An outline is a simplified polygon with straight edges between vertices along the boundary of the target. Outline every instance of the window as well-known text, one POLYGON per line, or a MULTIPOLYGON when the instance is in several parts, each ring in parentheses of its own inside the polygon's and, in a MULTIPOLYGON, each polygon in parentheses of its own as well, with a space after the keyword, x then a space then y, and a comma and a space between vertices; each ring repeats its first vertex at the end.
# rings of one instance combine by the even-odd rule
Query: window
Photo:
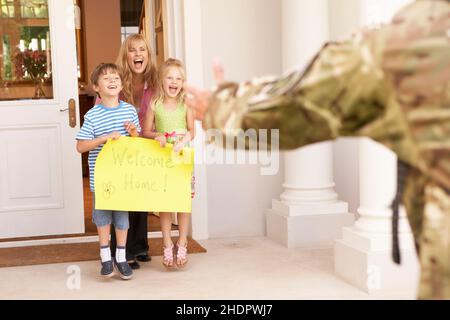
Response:
POLYGON ((126 38, 126 37, 130 35, 139 33, 140 17, 143 12, 143 8, 144 4, 143 0, 121 0, 120 4, 121 18, 121 37, 122 43, 126 38))
POLYGON ((1 10, 1 18, 21 18, 28 19, 26 18, 48 19, 48 11, 47 0, 0 0, 1 10))
POLYGON ((121 35, 122 43, 127 37, 128 36, 132 34, 136 34, 139 33, 139 26, 131 26, 123 27, 122 25, 121 30, 121 35))
POLYGON ((1 17, 4 18, 14 18, 15 9, 14 4, 15 1, 13 0, 0 0, 1 10, 1 17))
POLYGON ((47 0, 21 0, 20 2, 21 16, 22 18, 26 18, 30 19, 32 18, 43 19, 48 19, 48 11, 47 0))
POLYGON ((47 0, 0 0, 1 7, 0 32, 0 100, 8 100, 38 98, 51 98, 53 94, 51 82, 51 59, 50 32, 47 0))

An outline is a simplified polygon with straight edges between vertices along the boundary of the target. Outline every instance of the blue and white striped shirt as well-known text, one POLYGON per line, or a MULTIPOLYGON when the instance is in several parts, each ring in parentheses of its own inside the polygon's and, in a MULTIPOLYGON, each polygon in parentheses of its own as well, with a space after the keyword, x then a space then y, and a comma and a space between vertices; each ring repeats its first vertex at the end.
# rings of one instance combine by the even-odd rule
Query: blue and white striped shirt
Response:
MULTIPOLYGON (((84 117, 84 123, 76 137, 77 140, 92 140, 95 138, 109 134, 117 130, 122 135, 129 136, 128 132, 125 129, 124 123, 127 121, 133 122, 140 133, 141 129, 138 116, 135 108, 126 102, 120 101, 118 107, 106 107, 101 104, 96 105, 87 112, 84 117)), ((93 193, 94 191, 94 171, 96 159, 104 144, 102 144, 89 152, 88 160, 90 175, 90 188, 93 193)))

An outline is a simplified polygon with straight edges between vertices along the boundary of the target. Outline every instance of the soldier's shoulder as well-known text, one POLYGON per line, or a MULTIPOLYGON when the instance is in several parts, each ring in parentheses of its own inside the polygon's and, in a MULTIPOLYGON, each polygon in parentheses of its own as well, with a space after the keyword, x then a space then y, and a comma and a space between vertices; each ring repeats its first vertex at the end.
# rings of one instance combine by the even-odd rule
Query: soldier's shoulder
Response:
POLYGON ((395 14, 390 25, 391 26, 390 30, 401 29, 406 30, 410 30, 413 32, 418 29, 428 27, 437 23, 447 23, 450 19, 450 1, 438 0, 423 0, 419 1, 415 1, 405 6, 395 14))
POLYGON ((438 0, 423 0, 419 1, 415 1, 401 8, 392 18, 391 22, 368 34, 365 38, 374 50, 380 57, 385 56, 385 52, 399 52, 406 51, 414 53, 418 50, 424 50, 423 41, 427 42, 426 48, 430 48, 438 46, 442 47, 442 43, 448 43, 447 39, 450 37, 450 1, 438 0))

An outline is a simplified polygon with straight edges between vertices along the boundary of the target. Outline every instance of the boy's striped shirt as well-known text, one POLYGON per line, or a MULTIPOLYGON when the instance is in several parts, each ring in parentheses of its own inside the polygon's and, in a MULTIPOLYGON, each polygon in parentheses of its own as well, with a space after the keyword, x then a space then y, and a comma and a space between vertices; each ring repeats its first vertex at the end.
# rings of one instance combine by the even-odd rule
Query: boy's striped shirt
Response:
MULTIPOLYGON (((129 136, 128 132, 125 129, 124 123, 127 121, 133 122, 140 133, 141 129, 138 116, 135 108, 126 102, 120 101, 118 107, 106 107, 101 104, 98 104, 93 107, 85 114, 83 126, 81 128, 76 137, 77 140, 89 140, 112 133, 112 132, 117 131, 124 136, 129 136)), ((88 160, 90 175, 90 188, 93 193, 94 191, 94 171, 96 159, 104 144, 102 144, 89 152, 88 160)))

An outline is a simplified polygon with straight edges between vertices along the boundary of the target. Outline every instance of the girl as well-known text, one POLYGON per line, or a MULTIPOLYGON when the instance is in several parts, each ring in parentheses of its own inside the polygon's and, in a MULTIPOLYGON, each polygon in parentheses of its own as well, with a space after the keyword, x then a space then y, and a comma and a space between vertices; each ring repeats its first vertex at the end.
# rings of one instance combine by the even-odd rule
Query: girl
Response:
MULTIPOLYGON (((146 38, 140 34, 134 34, 127 37, 120 49, 116 63, 119 67, 123 75, 123 88, 119 99, 127 102, 135 107, 138 113, 140 125, 142 127, 149 104, 157 86, 157 71, 154 63, 155 59, 146 38)), ((148 253, 149 249, 147 235, 148 230, 147 221, 147 212, 130 212, 129 219, 130 227, 128 232, 126 252, 127 259, 132 269, 137 269, 141 266, 135 261, 150 261, 151 259, 148 253)), ((113 232, 111 240, 111 247, 113 251, 116 245, 116 240, 113 232)))
MULTIPOLYGON (((159 80, 158 93, 152 101, 151 106, 147 112, 142 135, 159 141, 162 147, 167 143, 174 143, 174 152, 180 152, 195 137, 194 121, 194 117, 191 111, 184 104, 184 91, 183 86, 186 79, 185 74, 184 67, 181 61, 174 59, 168 59, 159 69, 159 80), (155 124, 156 131, 151 130, 155 124)), ((179 228, 179 237, 176 250, 176 258, 174 259, 174 247, 171 237, 171 230, 172 220, 171 213, 167 212, 161 212, 160 217, 161 227, 163 235, 164 249, 163 264, 169 268, 174 266, 174 262, 178 267, 183 267, 187 262, 187 236, 189 227, 190 217, 188 213, 177 213, 179 228)))

